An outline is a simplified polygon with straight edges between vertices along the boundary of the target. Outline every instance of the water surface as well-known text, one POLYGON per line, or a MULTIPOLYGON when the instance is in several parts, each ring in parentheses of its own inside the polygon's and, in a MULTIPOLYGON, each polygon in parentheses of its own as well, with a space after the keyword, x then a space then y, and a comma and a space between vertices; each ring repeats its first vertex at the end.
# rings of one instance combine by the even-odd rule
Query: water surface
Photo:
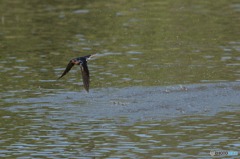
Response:
POLYGON ((173 0, 169 1, 101 1, 41 1, 37 0, 29 1, 15 0, 11 1, 3 0, 0 6, 2 12, 0 22, 0 92, 1 118, 0 153, 2 158, 139 158, 190 158, 209 157, 210 150, 228 150, 235 151, 239 149, 239 77, 240 73, 239 66, 240 37, 238 29, 240 5, 236 0, 210 1, 173 0), (75 66, 64 78, 57 80, 64 70, 70 59, 90 54, 99 52, 98 56, 91 59, 88 63, 91 78, 90 93, 86 94, 83 87, 80 69, 75 66))

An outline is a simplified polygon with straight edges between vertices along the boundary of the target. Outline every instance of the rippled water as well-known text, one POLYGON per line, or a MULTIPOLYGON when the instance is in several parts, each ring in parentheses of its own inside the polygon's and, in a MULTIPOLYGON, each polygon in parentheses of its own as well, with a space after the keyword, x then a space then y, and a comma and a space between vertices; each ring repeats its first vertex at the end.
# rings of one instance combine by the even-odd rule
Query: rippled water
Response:
POLYGON ((239 122, 240 72, 239 68, 240 62, 239 16, 240 4, 235 0, 211 1, 192 1, 188 0, 156 1, 77 1, 29 1, 15 0, 11 1, 3 0, 0 6, 2 12, 0 19, 0 115, 0 157, 5 158, 189 158, 210 157, 209 150, 222 150, 237 151, 240 145, 239 140, 239 122), (84 91, 80 69, 76 65, 63 79, 57 80, 64 70, 70 59, 90 54, 99 52, 98 56, 91 58, 88 62, 91 79, 89 95, 84 91))

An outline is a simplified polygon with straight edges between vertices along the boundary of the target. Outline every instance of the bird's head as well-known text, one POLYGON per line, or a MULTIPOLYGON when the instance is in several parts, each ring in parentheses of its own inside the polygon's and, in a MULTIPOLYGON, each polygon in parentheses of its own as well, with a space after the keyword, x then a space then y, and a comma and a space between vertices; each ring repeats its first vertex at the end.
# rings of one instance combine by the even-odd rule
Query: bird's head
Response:
POLYGON ((78 61, 74 59, 73 58, 72 63, 74 63, 76 65, 80 65, 81 61, 80 60, 78 61))

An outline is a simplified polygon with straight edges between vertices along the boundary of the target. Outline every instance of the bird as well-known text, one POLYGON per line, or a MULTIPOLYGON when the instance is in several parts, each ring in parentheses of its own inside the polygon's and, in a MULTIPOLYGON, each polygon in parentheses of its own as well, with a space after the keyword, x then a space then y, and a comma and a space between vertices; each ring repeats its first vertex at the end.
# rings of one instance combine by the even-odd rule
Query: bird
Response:
POLYGON ((60 79, 61 78, 69 72, 74 65, 79 65, 81 69, 83 81, 84 87, 87 93, 89 93, 89 85, 90 79, 89 72, 87 64, 87 61, 92 57, 97 55, 98 53, 94 54, 92 54, 82 57, 75 58, 71 60, 70 61, 67 66, 65 70, 62 75, 57 79, 60 79))

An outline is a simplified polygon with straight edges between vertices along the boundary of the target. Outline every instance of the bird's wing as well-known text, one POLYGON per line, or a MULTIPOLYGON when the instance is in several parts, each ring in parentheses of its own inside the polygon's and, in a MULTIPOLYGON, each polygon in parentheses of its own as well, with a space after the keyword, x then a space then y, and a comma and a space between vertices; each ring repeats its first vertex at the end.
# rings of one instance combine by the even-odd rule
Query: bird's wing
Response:
POLYGON ((69 72, 74 65, 74 62, 73 64, 72 59, 68 64, 65 70, 62 75, 57 79, 59 79, 69 72))
POLYGON ((94 54, 91 54, 83 57, 87 59, 85 60, 87 61, 92 57, 97 55, 99 53, 94 54))
POLYGON ((84 87, 87 93, 89 92, 89 81, 90 83, 89 71, 86 63, 84 64, 80 64, 82 75, 84 87))

